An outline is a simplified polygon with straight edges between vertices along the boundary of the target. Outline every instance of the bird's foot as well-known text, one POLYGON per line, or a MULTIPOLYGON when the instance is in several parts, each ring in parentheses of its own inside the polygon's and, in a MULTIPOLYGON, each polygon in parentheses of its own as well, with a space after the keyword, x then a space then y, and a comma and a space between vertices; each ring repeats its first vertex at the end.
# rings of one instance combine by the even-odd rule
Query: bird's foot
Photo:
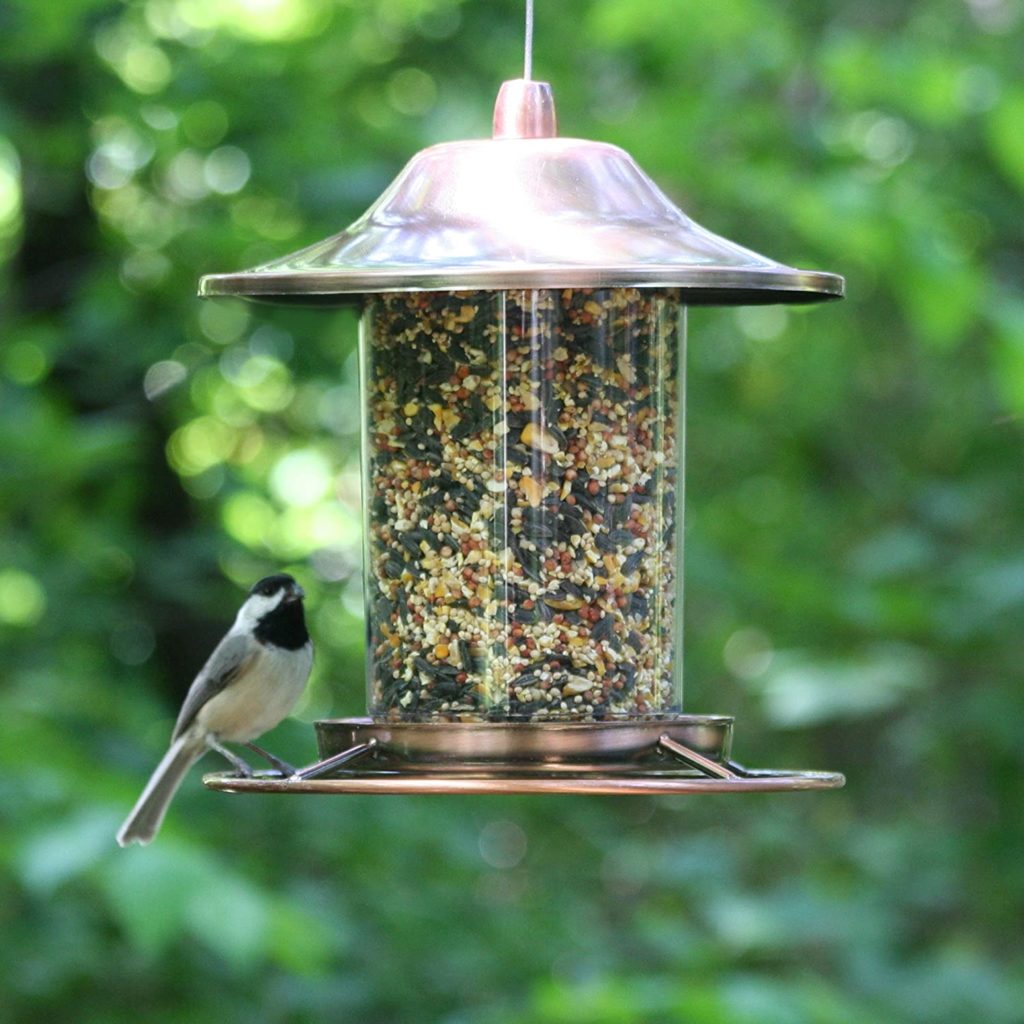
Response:
POLYGON ((226 759, 232 766, 235 770, 237 774, 244 778, 251 778, 254 773, 252 767, 240 757, 221 744, 211 736, 208 736, 206 740, 208 746, 226 759))

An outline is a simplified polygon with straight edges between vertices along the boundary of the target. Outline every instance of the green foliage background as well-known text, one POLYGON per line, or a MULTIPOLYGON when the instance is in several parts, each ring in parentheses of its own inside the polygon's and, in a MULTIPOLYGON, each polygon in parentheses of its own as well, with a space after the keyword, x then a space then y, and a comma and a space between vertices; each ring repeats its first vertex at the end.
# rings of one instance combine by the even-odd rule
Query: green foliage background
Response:
POLYGON ((746 763, 842 769, 850 781, 841 793, 684 799, 228 798, 188 781, 154 847, 119 851, 112 835, 161 751, 183 691, 255 576, 281 567, 305 583, 320 656, 307 703, 268 742, 286 758, 312 758, 312 718, 363 712, 353 315, 197 302, 198 275, 247 266, 338 230, 362 211, 416 149, 435 141, 486 134, 496 85, 518 73, 522 5, 512 0, 8 0, 0 9, 0 934, 0 1020, 30 1022, 442 1021, 449 1024, 902 1022, 1016 1024, 1024 1020, 1021 622, 1024 608, 1024 293, 1024 98, 1021 0, 715 0, 565 0, 539 3, 535 70, 555 85, 564 133, 619 143, 702 224, 788 262, 844 272, 850 298, 819 309, 694 310, 691 319, 687 557, 687 708, 739 715, 737 756, 746 763))

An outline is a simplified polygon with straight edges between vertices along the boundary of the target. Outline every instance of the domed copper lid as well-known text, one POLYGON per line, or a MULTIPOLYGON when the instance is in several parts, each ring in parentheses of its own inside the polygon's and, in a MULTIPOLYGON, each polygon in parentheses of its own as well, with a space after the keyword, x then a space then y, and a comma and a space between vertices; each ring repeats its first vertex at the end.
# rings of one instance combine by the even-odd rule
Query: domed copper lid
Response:
POLYGON ((280 301, 346 302, 373 292, 628 286, 680 288, 687 303, 733 304, 814 302, 843 296, 844 280, 836 274, 788 267, 713 234, 691 220, 663 194, 625 151, 605 143, 556 137, 553 97, 547 83, 518 80, 504 83, 495 108, 493 139, 437 144, 418 153, 366 213, 344 231, 284 257, 243 272, 204 276, 198 289, 203 296, 245 296, 280 301))

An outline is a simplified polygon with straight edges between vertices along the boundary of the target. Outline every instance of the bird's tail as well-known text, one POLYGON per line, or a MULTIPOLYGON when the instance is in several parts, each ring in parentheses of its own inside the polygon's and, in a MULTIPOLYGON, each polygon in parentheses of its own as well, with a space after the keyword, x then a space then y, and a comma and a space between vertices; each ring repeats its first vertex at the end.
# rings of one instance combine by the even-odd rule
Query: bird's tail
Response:
POLYGON ((207 749, 202 740, 186 733, 175 740, 151 776, 136 804, 117 834, 117 841, 122 848, 133 842, 148 844, 157 834, 169 805, 188 771, 207 749))

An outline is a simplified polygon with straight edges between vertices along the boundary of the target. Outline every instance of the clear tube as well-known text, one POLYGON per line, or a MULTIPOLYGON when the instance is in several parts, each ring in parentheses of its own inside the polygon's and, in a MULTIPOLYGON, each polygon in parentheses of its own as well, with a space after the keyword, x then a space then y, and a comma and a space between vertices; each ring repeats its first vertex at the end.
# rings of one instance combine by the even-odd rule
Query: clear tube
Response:
POLYGON ((378 720, 596 720, 677 712, 682 708, 677 565, 682 523, 683 391, 680 370, 685 341, 685 309, 671 290, 607 289, 388 293, 368 298, 361 330, 362 361, 369 713, 378 720))

